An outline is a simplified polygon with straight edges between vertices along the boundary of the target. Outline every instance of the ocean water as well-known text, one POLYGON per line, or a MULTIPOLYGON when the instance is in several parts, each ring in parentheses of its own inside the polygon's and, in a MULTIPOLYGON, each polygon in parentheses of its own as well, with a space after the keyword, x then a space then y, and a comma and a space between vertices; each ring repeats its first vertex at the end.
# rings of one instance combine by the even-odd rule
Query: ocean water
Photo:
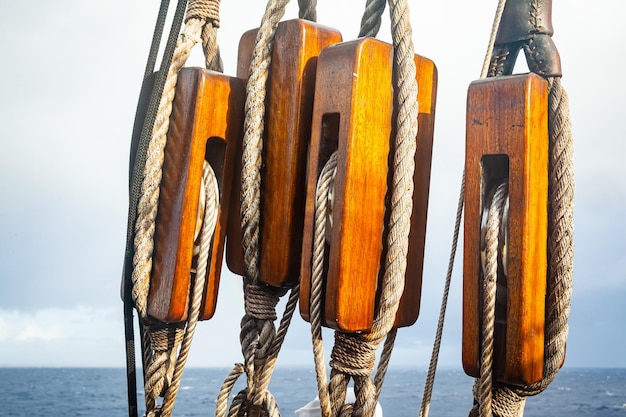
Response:
MULTIPOLYGON (((97 368, 0 368, 0 417, 108 416, 127 416, 125 370, 120 368, 109 369, 97 368)), ((600 369, 564 368, 545 392, 527 400, 524 416, 550 417, 571 416, 626 417, 626 369, 600 369)), ((185 371, 174 409, 174 416, 210 416, 215 414, 215 398, 222 381, 228 373, 228 369, 206 369, 190 368, 185 371)), ((426 371, 391 369, 387 375, 380 400, 385 417, 418 416, 426 371)), ((435 389, 431 403, 430 416, 436 417, 455 416, 466 416, 472 404, 472 380, 461 371, 442 370, 437 373, 435 389)), ((295 417, 293 411, 310 401, 316 394, 315 374, 311 369, 279 369, 275 371, 270 390, 277 400, 283 417, 295 417)), ((239 381, 235 391, 242 387, 243 381, 239 381)), ((140 391, 140 412, 143 399, 140 391)))

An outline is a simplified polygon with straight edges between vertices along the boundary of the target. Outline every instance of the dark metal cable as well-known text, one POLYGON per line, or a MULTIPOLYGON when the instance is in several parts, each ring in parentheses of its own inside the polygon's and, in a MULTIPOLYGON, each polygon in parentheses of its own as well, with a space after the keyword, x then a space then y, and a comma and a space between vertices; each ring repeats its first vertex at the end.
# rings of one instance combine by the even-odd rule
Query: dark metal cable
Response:
MULTIPOLYGON (((159 104, 164 87, 166 78, 182 23, 187 2, 186 0, 179 0, 170 31, 159 73, 156 78, 155 84, 143 125, 136 152, 131 158, 134 162, 131 167, 130 174, 129 204, 125 255, 123 272, 124 292, 124 317, 126 352, 128 407, 129 417, 137 417, 138 413, 136 382, 136 373, 132 292, 132 261, 134 229, 137 215, 137 207, 140 195, 141 183, 141 175, 145 167, 146 155, 159 104)), ((169 4, 169 0, 163 0, 156 23, 144 77, 152 73, 156 64, 156 56, 162 35, 169 4)))

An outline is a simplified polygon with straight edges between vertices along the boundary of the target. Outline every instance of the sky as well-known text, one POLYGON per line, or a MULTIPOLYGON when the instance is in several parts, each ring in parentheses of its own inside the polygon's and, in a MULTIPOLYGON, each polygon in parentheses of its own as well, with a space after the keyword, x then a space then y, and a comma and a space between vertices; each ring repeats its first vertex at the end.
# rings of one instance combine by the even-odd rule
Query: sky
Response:
MULTIPOLYGON (((136 104, 159 2, 155 0, 57 0, 42 2, 18 2, 0 0, 0 78, 3 82, 0 119, 0 366, 76 366, 121 367, 125 365, 122 313, 119 291, 126 230, 129 143, 136 104)), ((620 71, 626 67, 626 24, 626 2, 619 0, 585 0, 554 1, 554 39, 562 57, 564 87, 569 91, 575 146, 576 179, 574 291, 565 366, 577 367, 626 367, 626 324, 626 222, 623 217, 626 212, 626 125, 622 124, 626 81, 620 71)), ((493 0, 410 1, 416 52, 433 60, 438 67, 439 77, 421 314, 415 326, 400 330, 391 365, 425 368, 429 361, 445 276, 464 158, 465 103, 468 84, 479 76, 497 1, 493 0)), ((224 271, 215 318, 199 326, 189 360, 189 366, 230 366, 241 359, 238 335, 242 308, 241 278, 224 271)), ((227 74, 235 73, 237 41, 244 31, 259 26, 265 1, 222 1, 222 26, 218 35, 227 74)), ((440 360, 443 366, 460 368, 462 254, 457 255, 440 360)), ((346 40, 357 36, 363 2, 318 0, 318 22, 339 29, 346 40)), ((280 357, 279 366, 313 366, 308 324, 296 316, 280 357)), ((297 18, 297 1, 289 5, 285 18, 297 18)), ((203 65, 198 46, 188 65, 203 65)), ((384 24, 379 37, 389 41, 389 24, 384 24)))

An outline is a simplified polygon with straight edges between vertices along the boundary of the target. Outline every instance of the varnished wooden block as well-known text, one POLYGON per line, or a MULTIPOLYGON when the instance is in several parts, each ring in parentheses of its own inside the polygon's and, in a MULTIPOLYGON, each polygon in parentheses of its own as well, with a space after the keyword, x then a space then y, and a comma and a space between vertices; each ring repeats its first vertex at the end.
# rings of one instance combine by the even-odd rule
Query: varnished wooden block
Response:
POLYGON ((508 249, 506 254, 508 263, 507 277, 503 276, 501 265, 499 272, 496 317, 494 378, 512 384, 529 384, 539 381, 543 377, 544 345, 545 295, 547 267, 547 173, 548 169, 547 82, 536 74, 490 78, 473 82, 468 91, 466 136, 466 165, 464 243, 463 362, 466 374, 479 376, 480 365, 482 300, 481 235, 481 216, 487 195, 497 181, 508 177, 509 194, 508 249))
MULTIPOLYGON (((311 117, 317 56, 324 47, 342 41, 338 31, 304 20, 297 19, 279 23, 276 33, 266 101, 266 123, 264 135, 264 159, 261 184, 260 275, 261 281, 274 286, 290 286, 298 282, 301 252, 304 211, 307 152, 311 131, 311 117)), ((240 275, 246 274, 243 258, 240 207, 240 193, 241 157, 238 153, 232 212, 238 214, 232 216, 228 235, 227 262, 230 269, 240 275)), ((247 31, 242 37, 239 46, 238 77, 247 79, 255 41, 258 30, 247 31)))
MULTIPOLYGON (((416 67, 416 78, 418 85, 418 133, 416 139, 415 170, 414 175, 413 208, 407 256, 407 264, 405 276, 405 285, 396 316, 394 327, 404 327, 413 325, 418 318, 420 306, 428 205, 436 102, 437 84, 437 69, 432 60, 415 54, 414 60, 416 67)), ((394 117, 389 164, 389 173, 393 166, 394 140, 398 105, 394 103, 394 117)), ((388 219, 390 212, 391 204, 390 200, 392 183, 392 176, 388 174, 388 190, 387 195, 385 224, 389 224, 388 219)), ((387 241, 386 232, 383 241, 385 246, 381 260, 381 266, 380 283, 383 275, 387 241)))
POLYGON ((382 246, 382 238, 393 100, 392 83, 392 46, 369 37, 354 41, 330 46, 320 53, 318 61, 307 188, 307 197, 301 273, 301 314, 308 319, 316 183, 320 173, 332 153, 338 151, 337 175, 334 184, 333 222, 332 235, 328 249, 328 263, 326 271, 324 313, 326 326, 350 332, 368 330, 372 325, 382 246))
POLYGON ((214 313, 223 255, 223 249, 229 203, 236 143, 240 140, 245 90, 242 80, 199 68, 184 68, 179 73, 166 147, 155 235, 155 247, 148 308, 149 315, 164 322, 178 322, 186 319, 190 293, 191 275, 196 266, 193 260, 194 233, 196 226, 204 160, 208 161, 215 172, 219 188, 220 205, 214 236, 212 241, 201 317, 208 320, 214 313))

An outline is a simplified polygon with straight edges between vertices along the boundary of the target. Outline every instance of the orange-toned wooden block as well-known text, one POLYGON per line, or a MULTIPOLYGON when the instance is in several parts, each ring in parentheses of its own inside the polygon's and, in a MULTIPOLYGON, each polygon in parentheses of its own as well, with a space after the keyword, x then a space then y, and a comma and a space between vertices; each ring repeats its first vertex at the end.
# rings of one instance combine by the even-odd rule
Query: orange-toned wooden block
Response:
POLYGON ((190 293, 191 275, 195 269, 193 249, 204 160, 208 161, 215 172, 219 188, 220 205, 215 232, 212 242, 201 319, 209 319, 214 313, 223 255, 223 249, 229 203, 236 143, 240 140, 245 94, 244 84, 242 80, 199 68, 184 68, 179 73, 165 152, 165 156, 155 235, 155 247, 148 307, 148 315, 165 322, 178 322, 186 319, 190 293))
POLYGON ((548 179, 547 82, 536 74, 490 78, 473 82, 468 91, 466 136, 466 166, 464 238, 463 365, 467 374, 478 377, 480 368, 482 299, 481 236, 481 216, 487 195, 498 181, 508 177, 509 195, 509 213, 506 275, 499 269, 496 315, 494 378, 512 384, 529 384, 539 381, 543 377, 545 300, 547 265, 547 199, 548 179))
MULTIPOLYGON (((411 220, 404 289, 396 315, 394 327, 404 327, 413 325, 417 320, 420 308, 427 216, 434 129, 437 86, 437 69, 432 60, 415 54, 414 60, 416 67, 416 79, 418 83, 418 131, 416 144, 413 202, 413 209, 411 220)), ((394 119, 389 162, 390 172, 393 166, 394 139, 396 134, 395 130, 398 105, 394 104, 394 119)), ((389 224, 388 219, 391 206, 390 202, 392 181, 392 176, 388 174, 388 191, 387 195, 385 225, 389 224)), ((383 240, 385 246, 381 260, 381 268, 380 281, 384 272, 384 261, 387 248, 386 231, 383 240)))
MULTIPOLYGON (((304 211, 307 152, 311 131, 311 117, 317 57, 324 47, 342 41, 338 31, 304 20, 297 19, 281 22, 278 26, 275 37, 266 104, 266 123, 264 135, 264 158, 261 183, 260 276, 261 281, 274 286, 290 286, 298 282, 301 252, 304 211)), ((241 157, 238 155, 232 211, 238 215, 232 215, 228 235, 227 262, 230 269, 241 276, 245 274, 241 239, 240 194, 241 157)), ((258 29, 245 32, 239 42, 238 77, 247 79, 255 41, 258 29)))
POLYGON ((333 151, 338 151, 337 174, 334 185, 333 221, 332 236, 328 250, 328 263, 326 271, 324 314, 327 326, 345 331, 367 331, 372 325, 382 246, 388 159, 393 101, 392 82, 392 68, 393 50, 392 46, 372 38, 363 38, 358 40, 330 46, 320 53, 318 61, 307 188, 307 197, 301 273, 301 314, 308 319, 313 241, 314 207, 317 178, 333 151))

